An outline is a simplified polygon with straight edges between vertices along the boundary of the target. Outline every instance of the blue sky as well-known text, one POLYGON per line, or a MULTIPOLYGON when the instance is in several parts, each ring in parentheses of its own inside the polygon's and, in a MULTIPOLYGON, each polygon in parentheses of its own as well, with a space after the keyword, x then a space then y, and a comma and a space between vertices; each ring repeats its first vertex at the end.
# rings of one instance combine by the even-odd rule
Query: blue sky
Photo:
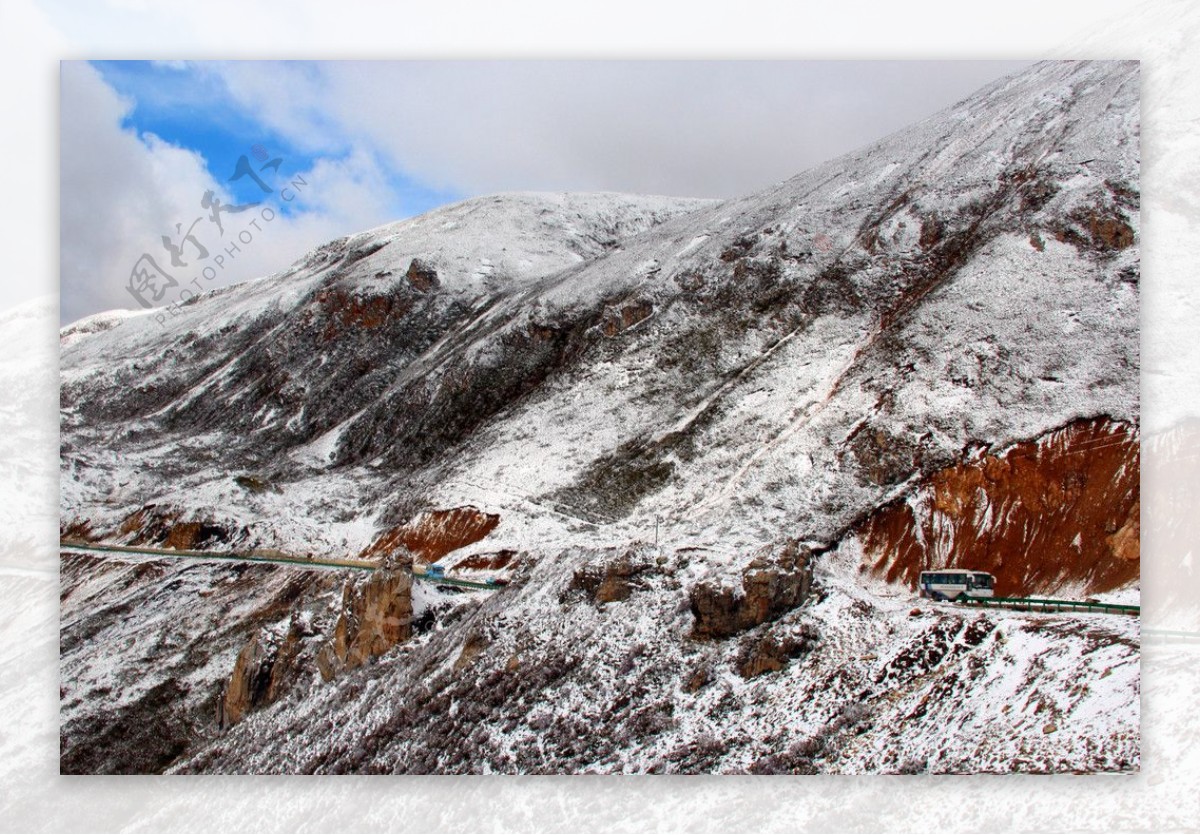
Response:
MULTIPOLYGON (((351 151, 349 142, 336 142, 319 150, 304 147, 260 119, 256 110, 235 100, 222 75, 202 69, 203 65, 181 62, 103 60, 90 62, 110 87, 134 105, 121 124, 142 134, 152 134, 172 144, 195 151, 203 157, 214 180, 221 183, 239 203, 262 200, 262 191, 248 176, 229 183, 237 160, 257 145, 266 149, 272 159, 281 157, 280 174, 309 171, 319 159, 342 158, 351 151)), ((386 177, 379 183, 382 192, 391 196, 391 209, 395 217, 411 216, 467 196, 455 190, 429 189, 398 172, 385 168, 386 177)), ((279 206, 285 212, 300 209, 293 203, 279 206)), ((312 67, 311 62, 289 62, 298 68, 312 67)))

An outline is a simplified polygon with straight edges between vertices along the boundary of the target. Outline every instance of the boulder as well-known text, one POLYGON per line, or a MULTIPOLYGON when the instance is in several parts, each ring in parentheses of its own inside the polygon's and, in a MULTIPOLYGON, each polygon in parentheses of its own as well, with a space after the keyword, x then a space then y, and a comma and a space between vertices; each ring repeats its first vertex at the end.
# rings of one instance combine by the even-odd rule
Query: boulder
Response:
POLYGON ((440 283, 436 269, 430 263, 418 258, 413 258, 406 273, 407 279, 414 288, 422 292, 428 292, 439 287, 440 283))
POLYGON ((699 583, 690 590, 690 604, 695 621, 692 638, 724 638, 739 634, 761 624, 778 618, 803 604, 807 599, 812 587, 811 550, 790 539, 776 550, 755 558, 742 573, 741 588, 735 588, 709 581, 699 583))
POLYGON ((618 558, 607 562, 591 563, 576 570, 567 592, 581 592, 584 597, 594 604, 599 605, 626 600, 631 596, 639 584, 639 576, 650 570, 650 564, 639 561, 634 551, 627 551, 618 558))
POLYGON ((818 634, 814 627, 806 624, 798 629, 779 634, 768 631, 760 635, 749 637, 741 643, 736 663, 736 669, 743 678, 748 679, 769 672, 776 672, 782 670, 790 659, 796 658, 810 651, 817 644, 818 634))

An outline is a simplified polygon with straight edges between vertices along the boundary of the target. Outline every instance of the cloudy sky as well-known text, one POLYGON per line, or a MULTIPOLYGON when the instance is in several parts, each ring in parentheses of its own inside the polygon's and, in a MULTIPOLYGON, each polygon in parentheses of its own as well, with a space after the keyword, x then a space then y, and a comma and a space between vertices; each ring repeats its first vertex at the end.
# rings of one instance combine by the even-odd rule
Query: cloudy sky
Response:
POLYGON ((61 64, 61 311, 64 324, 102 310, 140 306, 128 288, 134 268, 167 274, 186 287, 206 264, 213 269, 195 286, 207 289, 278 271, 324 241, 472 196, 512 190, 597 190, 727 198, 757 190, 923 118, 1030 62, 1018 61, 910 62, 588 61, 222 62, 69 61, 61 64), (215 259, 244 229, 253 235, 215 268, 215 259), (271 221, 247 230, 264 208, 276 213, 271 221), (231 181, 243 156, 251 171, 231 181))

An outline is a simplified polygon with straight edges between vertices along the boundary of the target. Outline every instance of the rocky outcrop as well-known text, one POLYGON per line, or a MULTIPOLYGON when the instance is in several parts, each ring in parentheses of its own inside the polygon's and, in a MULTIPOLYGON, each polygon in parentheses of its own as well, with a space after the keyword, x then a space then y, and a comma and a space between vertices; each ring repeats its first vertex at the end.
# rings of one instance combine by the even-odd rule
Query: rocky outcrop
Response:
POLYGON ((882 486, 894 484, 903 480, 915 467, 918 453, 904 438, 899 438, 889 433, 885 428, 873 426, 865 421, 847 437, 845 444, 866 477, 871 483, 882 486))
POLYGON ((199 520, 182 518, 179 510, 167 506, 148 504, 127 515, 114 530, 95 538, 101 541, 117 541, 124 544, 137 545, 150 545, 181 550, 219 549, 246 540, 248 532, 210 519, 199 520))
POLYGON ((650 317, 654 310, 652 302, 642 300, 629 303, 623 306, 618 310, 612 310, 606 316, 602 324, 602 330, 606 337, 613 337, 650 317))
POLYGON ((285 635, 280 639, 278 635, 268 630, 262 630, 253 636, 239 654, 227 685, 219 700, 217 719, 219 727, 224 728, 237 724, 249 711, 272 704, 293 681, 303 637, 310 633, 297 618, 293 618, 285 635))
POLYGON ((1137 211, 1141 196, 1128 186, 1106 182, 1108 192, 1092 206, 1080 207, 1051 230, 1057 240, 1074 245, 1077 249, 1105 255, 1114 253, 1132 246, 1137 238, 1126 211, 1137 211))
POLYGON ((317 664, 323 678, 328 681, 344 669, 353 669, 369 662, 411 637, 413 612, 411 564, 400 560, 390 560, 363 582, 353 577, 343 585, 342 603, 331 641, 322 648, 317 657, 317 664))
POLYGON ((196 549, 229 541, 228 532, 219 526, 200 522, 180 522, 170 527, 166 537, 165 546, 169 548, 182 549, 196 549))
POLYGON ((411 285, 420 292, 428 292, 437 289, 440 285, 437 271, 433 266, 419 258, 413 258, 405 275, 411 285))
POLYGON ((67 542, 93 542, 96 537, 89 519, 65 521, 60 521, 60 541, 67 542))
POLYGON ((516 550, 502 549, 497 552, 473 554, 455 562, 454 569, 459 570, 479 570, 496 571, 515 568, 519 563, 516 550))
POLYGON ((1102 593, 1137 580, 1140 566, 1139 435, 1136 425, 1099 418, 1072 422, 1037 439, 1016 444, 1002 453, 975 449, 961 462, 934 473, 903 499, 890 504, 869 516, 859 529, 866 568, 890 581, 915 585, 919 571, 951 566, 974 568, 997 575, 996 595, 1050 594, 1063 587, 1081 587, 1084 593, 1102 593))
POLYGON ((364 558, 379 557, 405 549, 421 562, 432 563, 449 553, 482 540, 499 525, 501 516, 484 512, 473 506, 425 511, 402 525, 388 529, 361 553, 364 558))
POLYGON ((305 311, 307 320, 324 322, 321 338, 325 342, 335 341, 347 331, 379 329, 389 322, 401 319, 413 309, 413 301, 410 295, 402 292, 372 293, 358 292, 341 287, 329 287, 321 290, 314 294, 312 307, 305 311))
POLYGON ((812 650, 816 645, 819 637, 816 629, 807 623, 797 628, 776 633, 768 630, 760 635, 749 636, 740 644, 735 667, 740 676, 747 679, 769 672, 781 671, 791 659, 799 657, 812 650))
POLYGON ((585 599, 596 605, 622 601, 628 599, 640 584, 639 576, 650 570, 650 565, 639 559, 635 551, 628 551, 614 560, 590 563, 576 570, 569 585, 566 597, 578 592, 585 599))
POLYGON ((779 617, 800 606, 806 601, 812 588, 811 550, 795 541, 788 541, 776 551, 760 554, 743 571, 740 590, 708 581, 693 586, 690 593, 690 605, 695 622, 692 632, 693 638, 727 638, 779 617))
MULTIPOLYGON (((489 643, 485 636, 477 632, 472 632, 467 637, 459 654, 454 663, 453 668, 456 672, 471 666, 475 661, 488 647, 489 643)), ((514 666, 519 666, 519 660, 514 666)))

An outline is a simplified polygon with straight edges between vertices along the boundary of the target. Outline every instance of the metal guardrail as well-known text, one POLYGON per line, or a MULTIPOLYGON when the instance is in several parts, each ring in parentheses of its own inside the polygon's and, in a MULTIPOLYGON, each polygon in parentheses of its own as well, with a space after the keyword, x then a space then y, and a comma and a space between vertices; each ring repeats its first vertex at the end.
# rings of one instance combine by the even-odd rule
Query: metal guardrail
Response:
POLYGON ((1081 601, 1036 598, 982 597, 971 597, 958 601, 961 605, 974 606, 982 608, 996 607, 1025 611, 1057 612, 1066 611, 1088 611, 1113 614, 1123 614, 1140 616, 1140 606, 1081 601))
MULTIPOLYGON (((196 559, 267 563, 293 566, 374 571, 378 567, 376 563, 361 560, 328 558, 318 559, 288 555, 277 551, 223 552, 114 545, 102 545, 65 540, 60 540, 60 549, 104 553, 118 553, 154 557, 187 557, 196 559)), ((481 583, 442 576, 434 577, 418 571, 409 571, 414 579, 436 585, 443 585, 482 590, 497 591, 504 586, 496 584, 481 583)))
POLYGON ((310 559, 306 557, 294 556, 275 551, 223 552, 188 549, 176 549, 84 543, 62 540, 59 549, 107 553, 120 553, 156 557, 182 557, 267 563, 308 567, 344 568, 373 571, 377 566, 372 562, 349 559, 310 559))
POLYGON ((1172 643, 1195 644, 1200 644, 1200 632, 1150 628, 1143 627, 1141 634, 1143 641, 1172 643))
POLYGON ((498 584, 493 584, 464 580, 448 577, 444 575, 438 576, 430 575, 413 570, 412 575, 415 579, 435 585, 445 585, 479 590, 496 591, 504 587, 498 584))

